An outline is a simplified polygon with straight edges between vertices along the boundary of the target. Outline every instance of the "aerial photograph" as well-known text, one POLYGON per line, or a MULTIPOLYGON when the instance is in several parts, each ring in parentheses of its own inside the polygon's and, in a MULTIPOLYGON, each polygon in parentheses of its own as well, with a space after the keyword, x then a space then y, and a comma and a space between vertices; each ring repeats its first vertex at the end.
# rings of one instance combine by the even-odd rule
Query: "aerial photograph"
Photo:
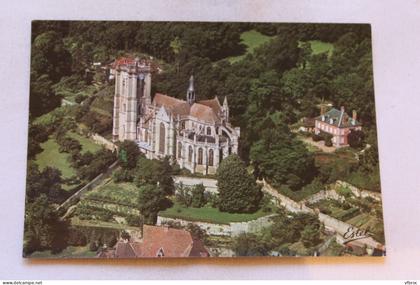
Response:
POLYGON ((27 258, 75 258, 104 259, 213 257, 386 256, 378 150, 372 59, 371 25, 367 24, 212 22, 62 21, 38 20, 32 22, 24 237, 23 256, 27 258))

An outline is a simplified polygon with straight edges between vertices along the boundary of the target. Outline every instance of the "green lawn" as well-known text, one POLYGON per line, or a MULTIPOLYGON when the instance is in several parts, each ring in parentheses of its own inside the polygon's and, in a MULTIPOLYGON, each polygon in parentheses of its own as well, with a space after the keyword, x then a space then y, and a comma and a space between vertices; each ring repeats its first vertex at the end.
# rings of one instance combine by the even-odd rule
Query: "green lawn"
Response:
POLYGON ((74 132, 68 132, 67 135, 72 138, 78 140, 82 146, 82 153, 90 152, 94 153, 102 148, 101 147, 101 146, 93 142, 93 140, 74 132))
POLYGON ((317 40, 309 41, 310 45, 311 43, 312 54, 318 54, 326 52, 328 52, 328 56, 331 56, 334 48, 333 44, 317 40))
POLYGON ((86 227, 95 228, 103 228, 121 230, 140 230, 138 229, 140 228, 114 222, 109 222, 94 220, 82 220, 74 216, 71 220, 71 225, 74 226, 86 227))
POLYGON ((272 213, 267 213, 260 210, 254 213, 250 214, 242 214, 222 212, 215 208, 208 207, 198 208, 187 208, 175 203, 173 207, 160 212, 159 215, 164 217, 185 219, 186 220, 207 222, 221 224, 228 224, 231 222, 244 222, 252 220, 271 214, 272 213))
POLYGON ((56 142, 54 138, 50 137, 47 141, 41 144, 42 152, 37 155, 35 161, 38 165, 41 171, 48 166, 56 168, 61 171, 63 178, 69 178, 77 173, 75 171, 71 166, 68 161, 69 153, 59 153, 59 146, 56 142))
POLYGON ((56 254, 52 254, 50 250, 41 251, 37 251, 33 253, 28 257, 32 258, 91 258, 96 256, 96 252, 94 252, 90 251, 88 246, 69 246, 61 252, 56 254))
MULTIPOLYGON (((38 165, 41 170, 48 166, 50 166, 59 169, 62 173, 63 178, 69 178, 77 173, 71 166, 68 160, 69 154, 65 152, 59 152, 59 146, 54 138, 50 137, 48 140, 40 145, 43 151, 36 156, 35 161, 38 165)), ((69 136, 77 140, 81 143, 82 147, 82 153, 89 151, 94 152, 102 148, 91 140, 76 133, 72 132, 68 132, 69 136)))
POLYGON ((259 32, 255 30, 249 30, 251 31, 246 31, 241 34, 241 43, 245 45, 246 46, 246 50, 245 54, 237 56, 229 57, 228 59, 230 63, 234 63, 239 61, 243 59, 247 54, 252 53, 253 53, 256 48, 260 46, 269 41, 272 37, 264 35, 259 32))

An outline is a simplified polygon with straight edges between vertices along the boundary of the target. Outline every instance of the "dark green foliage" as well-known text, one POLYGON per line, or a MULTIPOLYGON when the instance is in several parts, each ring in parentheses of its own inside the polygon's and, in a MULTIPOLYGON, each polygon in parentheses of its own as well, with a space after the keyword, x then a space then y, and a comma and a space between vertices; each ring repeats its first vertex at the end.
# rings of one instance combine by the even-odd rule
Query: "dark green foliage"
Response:
POLYGON ((268 254, 268 250, 266 246, 256 235, 252 234, 242 234, 235 238, 233 245, 233 249, 235 252, 237 256, 265 256, 268 254))
POLYGON ((189 225, 188 223, 187 229, 191 234, 192 238, 195 239, 202 241, 205 243, 207 238, 208 238, 207 232, 204 230, 203 230, 197 225, 190 223, 189 225))
POLYGON ((79 141, 75 139, 68 137, 64 137, 60 136, 56 140, 60 147, 59 146, 59 151, 61 152, 74 153, 78 153, 81 151, 82 147, 79 141))
POLYGON ((145 185, 140 187, 140 194, 138 200, 138 208, 141 214, 143 215, 145 224, 154 225, 156 222, 158 212, 167 208, 171 206, 171 200, 167 199, 164 191, 160 187, 153 185, 145 185))
POLYGON ((190 207, 192 203, 192 191, 191 187, 185 186, 181 183, 177 186, 175 197, 176 201, 183 206, 188 207, 190 207))
POLYGON ((42 171, 40 171, 35 163, 30 162, 27 169, 26 192, 26 197, 28 202, 31 202, 38 197, 44 193, 51 201, 56 202, 62 201, 64 199, 68 197, 63 189, 62 191, 61 185, 63 181, 61 176, 61 172, 57 169, 51 167, 47 167, 42 171))
POLYGON ((353 130, 349 133, 348 138, 348 142, 350 146, 351 147, 355 148, 359 148, 363 146, 365 134, 361 131, 353 130))
POLYGON ((192 191, 192 201, 191 206, 196 208, 200 208, 204 206, 206 203, 205 194, 204 196, 205 188, 202 183, 197 185, 195 185, 192 191))
POLYGON ((253 176, 248 174, 244 164, 237 155, 230 155, 222 161, 217 170, 217 177, 219 193, 219 210, 232 213, 240 213, 253 212, 258 209, 262 195, 259 184, 257 185, 253 176))
POLYGON ((327 137, 324 142, 325 146, 330 147, 334 144, 332 144, 332 139, 329 137, 327 137))
POLYGON ((301 141, 297 140, 294 136, 288 129, 287 125, 281 122, 275 124, 272 119, 268 119, 266 124, 267 128, 262 131, 260 140, 254 143, 251 148, 250 157, 254 166, 257 176, 267 178, 276 185, 287 185, 294 190, 311 181, 316 173, 313 155, 309 153, 301 141))
POLYGON ((115 171, 114 170, 113 176, 113 180, 118 183, 123 182, 132 182, 134 178, 134 175, 133 170, 125 169, 122 168, 115 171))
POLYGON ((159 182, 158 181, 159 178, 157 173, 159 173, 160 166, 160 162, 157 160, 150 160, 148 159, 144 156, 140 156, 137 163, 136 173, 135 180, 136 185, 140 187, 141 186, 147 184, 151 184, 155 185, 159 182))
POLYGON ((131 237, 128 232, 124 231, 122 231, 120 236, 122 236, 120 237, 124 240, 130 240, 131 237))
POLYGON ((80 94, 78 94, 75 98, 75 102, 80 104, 80 103, 86 99, 87 97, 87 96, 80 94))
POLYGON ((25 213, 25 236, 24 255, 27 255, 36 250, 40 250, 51 249, 52 252, 59 252, 67 246, 67 235, 68 225, 67 221, 62 221, 53 207, 50 203, 45 195, 42 195, 27 205, 25 213))
POLYGON ((321 135, 313 133, 312 136, 312 140, 316 142, 323 140, 323 137, 321 135))
POLYGON ((159 184, 159 187, 163 190, 166 195, 172 195, 175 189, 174 182, 172 176, 172 167, 169 162, 169 158, 167 156, 162 160, 150 160, 144 157, 145 156, 140 156, 137 163, 136 176, 134 180, 137 186, 140 186, 146 184, 150 184, 155 185, 159 184))
POLYGON ((133 169, 137 164, 138 159, 140 155, 140 151, 138 145, 133 141, 125 140, 125 141, 119 144, 119 153, 118 157, 120 165, 125 169, 133 169))
POLYGON ((77 169, 77 172, 80 178, 87 180, 91 180, 100 174, 106 171, 110 165, 114 162, 116 158, 114 153, 109 150, 105 149, 104 149, 97 151, 94 155, 93 159, 88 165, 84 165, 77 169))
POLYGON ((206 196, 205 193, 205 187, 201 184, 196 185, 192 187, 189 187, 185 186, 181 183, 177 188, 175 197, 177 202, 183 206, 188 207, 202 208, 207 202, 206 196))
POLYGON ((89 129, 92 132, 100 134, 105 134, 111 131, 112 129, 112 118, 108 116, 102 115, 94 111, 89 111, 89 107, 86 103, 86 107, 84 106, 80 109, 79 110, 79 114, 76 115, 76 119, 80 122, 85 124, 89 129))
POLYGON ((126 217, 126 221, 129 226, 139 227, 142 226, 143 222, 142 218, 140 216, 134 215, 129 215, 126 217))
POLYGON ((48 137, 50 133, 50 130, 46 127, 42 125, 36 124, 29 124, 28 137, 28 159, 33 159, 38 153, 42 152, 42 147, 41 149, 40 144, 48 140, 48 137))

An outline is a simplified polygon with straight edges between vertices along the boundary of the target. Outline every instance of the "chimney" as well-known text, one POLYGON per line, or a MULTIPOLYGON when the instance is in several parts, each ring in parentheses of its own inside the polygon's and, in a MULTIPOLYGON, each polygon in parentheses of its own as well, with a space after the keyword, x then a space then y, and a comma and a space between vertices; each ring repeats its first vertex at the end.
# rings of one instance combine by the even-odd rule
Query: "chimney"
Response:
POLYGON ((344 106, 341 106, 341 112, 344 113, 345 111, 345 110, 344 106))
POLYGON ((324 115, 325 113, 325 106, 323 103, 320 108, 320 115, 324 115))
POLYGON ((354 110, 352 112, 352 118, 355 122, 357 119, 357 112, 358 111, 354 110))

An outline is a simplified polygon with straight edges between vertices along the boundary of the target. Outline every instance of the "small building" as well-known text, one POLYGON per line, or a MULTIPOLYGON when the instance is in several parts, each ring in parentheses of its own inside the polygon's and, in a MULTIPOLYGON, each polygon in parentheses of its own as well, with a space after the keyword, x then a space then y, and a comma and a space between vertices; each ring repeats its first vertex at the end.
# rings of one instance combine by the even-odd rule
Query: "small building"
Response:
POLYGON ((209 253, 201 240, 193 238, 187 230, 171 228, 164 226, 155 226, 143 225, 143 237, 140 239, 130 238, 130 240, 121 240, 117 242, 114 249, 108 249, 98 254, 98 258, 139 258, 162 257, 209 257, 209 253))
POLYGON ((332 140, 333 146, 338 147, 348 146, 348 137, 349 133, 353 130, 362 130, 362 125, 357 119, 357 113, 354 109, 351 117, 346 113, 344 107, 341 107, 340 111, 334 108, 325 113, 321 110, 321 115, 315 118, 315 134, 319 134, 322 132, 324 132, 332 135, 332 140))
POLYGON ((298 130, 298 131, 303 132, 309 133, 313 133, 315 129, 315 118, 313 118, 305 117, 301 119, 301 125, 298 130))

